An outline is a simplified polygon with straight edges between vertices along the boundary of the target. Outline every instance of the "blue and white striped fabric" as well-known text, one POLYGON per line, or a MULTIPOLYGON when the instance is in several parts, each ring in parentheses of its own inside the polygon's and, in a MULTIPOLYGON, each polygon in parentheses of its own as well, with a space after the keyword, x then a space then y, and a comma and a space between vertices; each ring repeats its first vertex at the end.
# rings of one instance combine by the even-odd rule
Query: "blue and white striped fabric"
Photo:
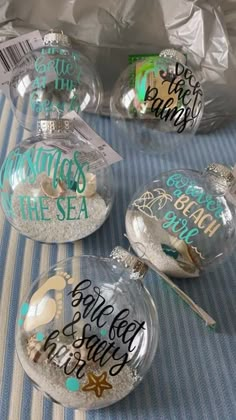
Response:
MULTIPOLYGON (((191 311, 153 272, 148 275, 146 283, 158 306, 160 325, 160 338, 159 347, 153 365, 141 384, 136 390, 122 401, 106 409, 84 413, 63 408, 44 398, 40 392, 34 389, 30 381, 24 374, 16 355, 14 345, 14 332, 18 306, 30 284, 37 276, 39 272, 67 256, 84 254, 108 255, 113 247, 118 244, 127 247, 128 243, 124 236, 125 228, 124 222, 126 209, 133 194, 141 184, 145 183, 155 175, 168 169, 183 167, 197 169, 204 168, 211 160, 233 165, 236 160, 236 127, 229 127, 207 136, 199 136, 180 149, 164 157, 144 154, 129 148, 124 139, 120 141, 107 118, 91 118, 91 124, 96 126, 98 132, 124 157, 124 161, 114 166, 116 197, 110 218, 98 232, 78 243, 52 246, 36 243, 23 237, 11 228, 1 211, 0 226, 0 283, 1 293, 0 316, 0 420, 137 420, 203 420, 236 420, 236 279, 235 272, 236 256, 232 257, 223 265, 197 279, 191 280, 178 280, 178 284, 202 307, 218 322, 216 331, 208 330, 204 325, 191 311)), ((29 136, 15 122, 8 101, 1 96, 0 101, 1 122, 0 131, 1 164, 9 151, 24 137, 29 136)))

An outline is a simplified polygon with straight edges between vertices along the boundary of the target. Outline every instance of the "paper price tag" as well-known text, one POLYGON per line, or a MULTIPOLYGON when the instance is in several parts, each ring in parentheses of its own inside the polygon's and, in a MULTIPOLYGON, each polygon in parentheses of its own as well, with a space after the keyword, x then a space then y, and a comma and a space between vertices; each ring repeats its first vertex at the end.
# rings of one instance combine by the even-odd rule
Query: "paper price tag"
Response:
POLYGON ((81 137, 88 141, 96 147, 103 155, 105 159, 108 166, 120 161, 124 159, 106 143, 88 124, 74 111, 69 113, 63 118, 72 119, 76 122, 74 128, 81 137))
POLYGON ((4 42, 0 44, 0 89, 8 96, 8 87, 11 76, 11 73, 17 64, 26 54, 43 46, 43 40, 40 33, 38 30, 31 32, 4 42))

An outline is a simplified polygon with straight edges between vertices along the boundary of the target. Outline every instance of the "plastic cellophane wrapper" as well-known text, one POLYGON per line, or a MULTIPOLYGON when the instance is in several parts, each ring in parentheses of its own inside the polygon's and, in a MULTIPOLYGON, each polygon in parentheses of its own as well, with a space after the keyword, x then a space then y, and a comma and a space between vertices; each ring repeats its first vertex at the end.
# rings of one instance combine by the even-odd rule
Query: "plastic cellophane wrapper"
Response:
POLYGON ((103 82, 105 93, 101 113, 105 115, 109 114, 109 101, 113 86, 120 74, 128 66, 128 55, 133 54, 149 54, 158 53, 165 48, 174 47, 184 52, 187 56, 189 66, 194 69, 202 83, 205 95, 205 109, 200 128, 201 132, 208 132, 235 119, 236 99, 236 0, 167 0, 147 0, 144 4, 143 0, 52 0, 42 0, 38 2, 31 0, 2 0, 0 8, 0 40, 2 41, 33 30, 38 29, 44 33, 53 28, 63 29, 67 35, 71 36, 79 49, 87 55, 95 64, 103 82))

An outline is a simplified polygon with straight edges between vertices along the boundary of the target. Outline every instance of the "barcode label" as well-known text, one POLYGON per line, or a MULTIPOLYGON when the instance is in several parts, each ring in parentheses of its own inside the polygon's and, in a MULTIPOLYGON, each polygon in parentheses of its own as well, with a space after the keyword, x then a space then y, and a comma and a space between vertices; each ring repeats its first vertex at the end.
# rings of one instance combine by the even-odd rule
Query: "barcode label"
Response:
POLYGON ((19 42, 16 44, 11 45, 4 48, 0 49, 0 63, 5 72, 7 72, 12 71, 17 64, 21 59, 23 57, 28 53, 34 49, 34 47, 31 43, 30 40, 24 40, 26 41, 19 42))
POLYGON ((12 71, 20 60, 28 53, 39 48, 43 46, 43 41, 41 35, 39 31, 34 31, 29 33, 7 41, 0 44, 0 89, 7 95, 9 94, 8 90, 8 86, 12 71))

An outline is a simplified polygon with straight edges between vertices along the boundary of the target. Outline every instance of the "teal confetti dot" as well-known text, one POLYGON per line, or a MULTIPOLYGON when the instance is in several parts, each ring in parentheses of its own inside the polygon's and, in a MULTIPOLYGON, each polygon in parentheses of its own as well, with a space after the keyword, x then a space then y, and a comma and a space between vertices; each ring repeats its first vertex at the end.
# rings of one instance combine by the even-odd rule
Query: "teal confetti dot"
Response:
POLYGON ((80 387, 80 383, 79 383, 78 379, 74 378, 68 378, 66 381, 66 387, 69 391, 74 392, 78 391, 80 387))
POLYGON ((21 309, 21 314, 22 316, 26 316, 28 312, 29 308, 29 304, 27 303, 23 303, 21 309))
POLYGON ((36 340, 40 342, 43 341, 44 337, 44 334, 40 332, 39 331, 36 335, 36 340))
POLYGON ((24 321, 23 319, 19 319, 18 321, 18 325, 21 327, 23 325, 24 321))
POLYGON ((101 333, 102 336, 106 336, 107 332, 107 330, 106 329, 102 329, 100 333, 101 333))

